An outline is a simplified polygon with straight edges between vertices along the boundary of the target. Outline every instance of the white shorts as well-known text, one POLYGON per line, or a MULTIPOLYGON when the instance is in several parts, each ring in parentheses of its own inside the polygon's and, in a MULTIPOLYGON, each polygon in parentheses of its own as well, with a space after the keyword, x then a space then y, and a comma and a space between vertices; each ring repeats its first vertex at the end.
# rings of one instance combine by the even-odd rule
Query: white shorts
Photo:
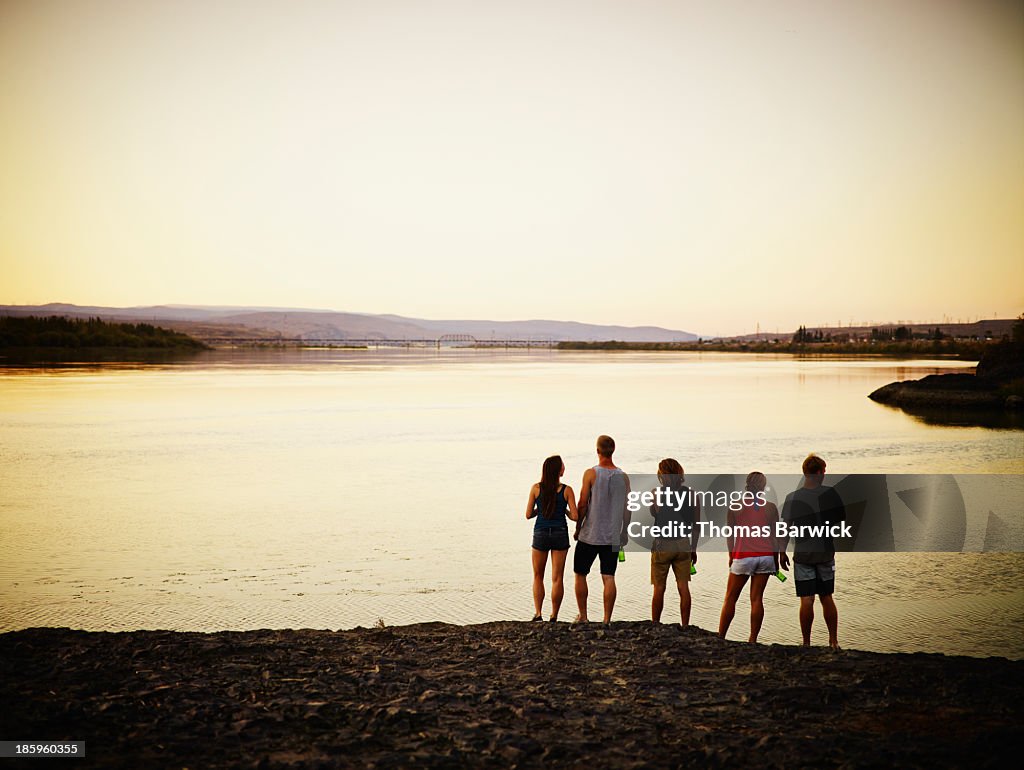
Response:
POLYGON ((777 570, 773 556, 753 556, 733 560, 730 570, 732 574, 749 576, 756 574, 774 574, 777 570))

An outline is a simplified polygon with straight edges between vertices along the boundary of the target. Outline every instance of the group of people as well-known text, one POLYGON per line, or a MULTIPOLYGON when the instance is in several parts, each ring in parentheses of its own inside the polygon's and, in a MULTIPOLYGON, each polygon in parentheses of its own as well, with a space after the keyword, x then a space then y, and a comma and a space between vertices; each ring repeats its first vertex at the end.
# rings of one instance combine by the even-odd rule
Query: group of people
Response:
MULTIPOLYGON (((575 521, 574 590, 578 611, 574 622, 588 622, 588 576, 596 559, 599 563, 603 589, 603 623, 610 623, 617 595, 615 576, 631 517, 626 501, 630 491, 629 476, 614 464, 615 441, 605 434, 597 438, 597 464, 585 471, 578 500, 572 488, 560 481, 566 470, 560 456, 549 457, 543 463, 541 480, 531 487, 525 517, 535 520, 532 545, 534 621, 543 621, 544 579, 549 558, 551 566, 551 621, 556 622, 564 595, 564 570, 570 544, 568 521, 575 521)), ((764 617, 763 593, 770 576, 789 570, 788 536, 778 537, 776 522, 829 524, 846 520, 842 502, 835 490, 823 484, 827 463, 814 453, 802 462, 803 486, 786 496, 782 512, 763 495, 768 479, 758 470, 746 476, 743 507, 728 512, 728 536, 729 574, 719 622, 719 635, 725 638, 744 587, 750 582, 750 642, 756 642, 764 617)), ((661 622, 668 576, 672 571, 679 592, 681 625, 689 625, 691 602, 689 583, 695 569, 699 539, 700 503, 685 485, 684 469, 678 461, 668 457, 659 463, 657 472, 661 493, 653 499, 678 501, 674 505, 654 504, 648 507, 659 531, 688 536, 655 538, 651 545, 652 621, 661 622)), ((803 644, 809 647, 816 599, 821 605, 831 647, 838 648, 838 614, 834 600, 835 550, 831 536, 795 537, 792 563, 803 644)))

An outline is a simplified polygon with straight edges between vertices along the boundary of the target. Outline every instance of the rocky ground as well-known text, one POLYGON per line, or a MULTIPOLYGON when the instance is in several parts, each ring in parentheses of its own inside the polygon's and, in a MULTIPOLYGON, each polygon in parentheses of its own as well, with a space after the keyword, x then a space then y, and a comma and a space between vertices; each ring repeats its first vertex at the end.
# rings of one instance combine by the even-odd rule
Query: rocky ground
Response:
POLYGON ((1021 397, 1013 395, 1004 395, 994 386, 989 385, 972 374, 945 374, 941 375, 929 375, 919 380, 908 380, 888 384, 872 392, 868 397, 878 402, 903 407, 936 407, 956 409, 987 409, 992 410, 1021 408, 1021 397))
MULTIPOLYGON (((884 654, 724 642, 706 631, 634 622, 597 625, 499 622, 473 626, 427 624, 381 629, 226 632, 210 634, 167 632, 91 633, 58 629, 33 629, 0 635, 0 740, 85 740, 87 756, 68 765, 125 768, 503 767, 586 764, 596 767, 746 766, 765 767, 997 767, 1018 756, 1024 739, 1024 662, 929 655, 884 654)), ((35 767, 36 760, 6 759, 2 767, 35 767)))

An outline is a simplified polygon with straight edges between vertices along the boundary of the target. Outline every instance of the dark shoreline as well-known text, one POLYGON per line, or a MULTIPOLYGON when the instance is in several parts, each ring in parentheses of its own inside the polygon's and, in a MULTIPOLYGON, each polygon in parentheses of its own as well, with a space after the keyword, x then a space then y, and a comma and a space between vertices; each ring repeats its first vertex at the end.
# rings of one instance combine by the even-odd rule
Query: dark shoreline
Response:
POLYGON ((139 363, 177 361, 186 361, 210 349, 183 348, 110 347, 94 348, 0 348, 0 365, 37 366, 60 365, 85 365, 103 363, 139 363))
MULTIPOLYGON (((586 763, 604 767, 718 766, 756 760, 757 767, 996 766, 1017 753, 1024 734, 1024 662, 921 654, 889 654, 725 642, 705 630, 618 621, 613 626, 495 622, 467 627, 434 623, 375 629, 188 633, 164 631, 100 633, 44 628, 0 634, 0 735, 5 740, 85 740, 88 766, 130 768, 159 766, 219 768, 531 766, 586 763)), ((34 767, 29 760, 7 760, 9 767, 34 767)))
POLYGON ((1024 408, 1024 400, 1018 395, 1004 393, 1000 388, 1004 382, 987 382, 973 374, 947 374, 929 375, 917 380, 908 380, 891 383, 874 390, 868 397, 876 402, 908 409, 933 409, 997 411, 1002 410, 1012 411, 1024 408))
POLYGON ((876 402, 901 409, 928 421, 949 421, 955 424, 973 424, 997 427, 1016 427, 1021 425, 1020 417, 1024 410, 1024 317, 1013 326, 1013 337, 990 346, 978 363, 974 373, 960 373, 929 375, 917 380, 907 380, 890 383, 873 391, 868 397, 876 402))

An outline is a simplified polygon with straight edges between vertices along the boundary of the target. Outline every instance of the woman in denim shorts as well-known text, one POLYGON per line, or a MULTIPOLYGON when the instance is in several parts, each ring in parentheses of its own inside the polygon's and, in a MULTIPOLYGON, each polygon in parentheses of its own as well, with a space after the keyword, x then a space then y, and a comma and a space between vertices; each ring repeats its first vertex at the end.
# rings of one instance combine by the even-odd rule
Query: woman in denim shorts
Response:
POLYGON ((561 457, 556 455, 548 458, 543 463, 541 481, 532 485, 525 514, 527 519, 535 518, 532 551, 533 581, 533 595, 535 607, 534 621, 542 621, 542 608, 545 594, 544 577, 549 552, 552 566, 552 587, 551 591, 552 609, 550 621, 556 621, 564 593, 563 577, 569 542, 567 518, 576 521, 578 517, 575 497, 572 489, 559 481, 565 470, 561 457))

